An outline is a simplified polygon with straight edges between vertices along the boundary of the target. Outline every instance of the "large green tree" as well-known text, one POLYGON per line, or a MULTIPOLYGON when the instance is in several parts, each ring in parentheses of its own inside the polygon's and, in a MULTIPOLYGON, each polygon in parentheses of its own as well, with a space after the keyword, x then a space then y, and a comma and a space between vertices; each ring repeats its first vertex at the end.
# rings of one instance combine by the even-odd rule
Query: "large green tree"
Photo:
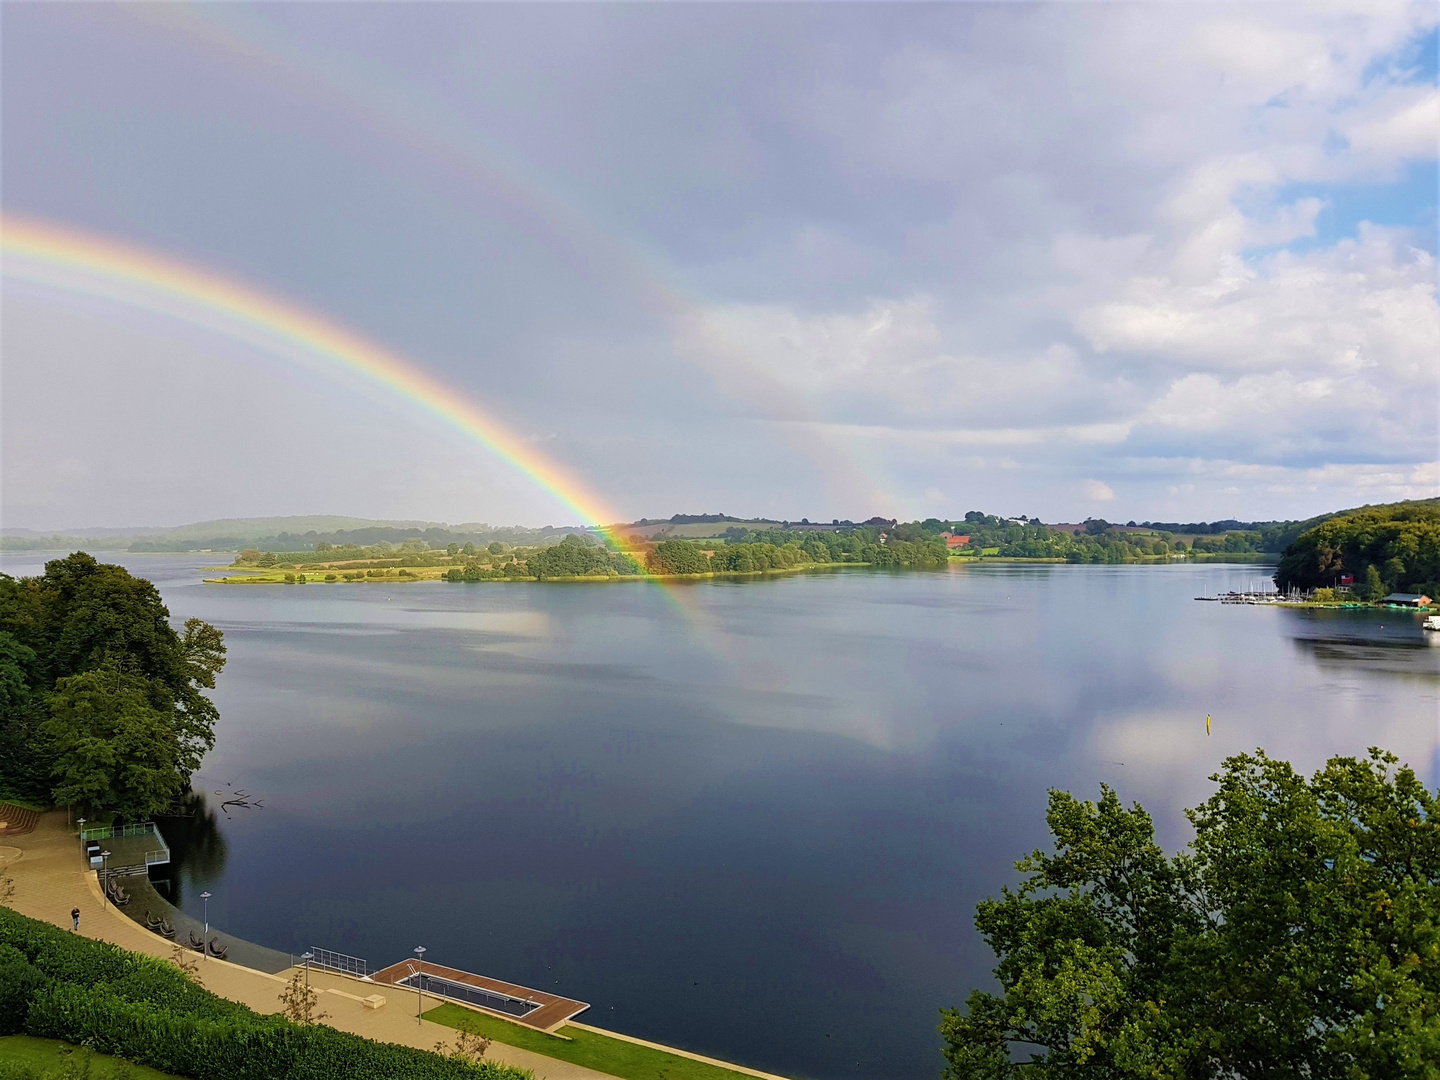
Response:
MULTIPOLYGON (((170 751, 164 757, 180 786, 214 744, 218 712, 207 694, 226 661, 222 633, 199 619, 189 619, 178 633, 154 585, 119 566, 99 563, 90 555, 79 552, 47 563, 43 576, 17 579, 0 574, 0 751, 15 750, 0 766, 0 782, 19 793, 58 798, 75 790, 69 780, 56 781, 58 747, 68 745, 56 725, 94 715, 138 724, 134 739, 120 743, 138 754, 132 774, 122 757, 112 762, 114 784, 141 775, 157 761, 148 746, 155 729, 150 715, 159 716, 170 751), (67 681, 91 673, 112 676, 78 684, 67 681), (72 696, 85 686, 84 707, 72 696), (115 699, 102 704, 105 693, 115 699), (143 697, 146 710, 135 704, 143 697)), ((91 803, 97 809, 118 809, 91 803)))
POLYGON ((1227 759, 1214 796, 1189 814, 1197 835, 1188 852, 1170 859, 1154 842, 1151 818, 1138 804, 1126 809, 1106 786, 1096 804, 1052 791, 1048 816, 1056 851, 1036 851, 1016 865, 1027 876, 1017 889, 979 904, 976 925, 1000 958, 995 972, 1003 992, 974 991, 964 1011, 945 1010, 942 1021, 948 1080, 999 1080, 1014 1077, 1172 1078, 1176 1080, 1289 1077, 1311 1080, 1436 1080, 1440 1072, 1440 829, 1435 795, 1392 755, 1373 749, 1368 759, 1334 758, 1309 780, 1261 752, 1227 759))
POLYGON ((30 680, 37 661, 35 654, 11 633, 0 630, 0 789, 18 796, 43 797, 48 788, 45 765, 38 757, 35 746, 36 726, 42 717, 35 703, 30 680))
POLYGON ((108 810, 128 819, 143 818, 168 809, 182 789, 183 779, 178 766, 179 746, 153 681, 113 669, 92 671, 62 679, 48 701, 50 716, 40 726, 40 733, 49 745, 54 801, 90 810, 108 810))

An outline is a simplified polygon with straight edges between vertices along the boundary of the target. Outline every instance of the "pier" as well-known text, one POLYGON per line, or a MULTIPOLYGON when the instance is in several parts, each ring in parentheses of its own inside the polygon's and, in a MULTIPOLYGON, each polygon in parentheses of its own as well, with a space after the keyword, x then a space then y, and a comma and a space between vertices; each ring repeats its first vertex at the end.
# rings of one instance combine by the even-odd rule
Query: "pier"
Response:
POLYGON ((519 985, 419 960, 406 960, 375 972, 370 977, 371 981, 408 989, 501 1016, 508 1020, 550 1033, 589 1008, 588 1004, 519 985))

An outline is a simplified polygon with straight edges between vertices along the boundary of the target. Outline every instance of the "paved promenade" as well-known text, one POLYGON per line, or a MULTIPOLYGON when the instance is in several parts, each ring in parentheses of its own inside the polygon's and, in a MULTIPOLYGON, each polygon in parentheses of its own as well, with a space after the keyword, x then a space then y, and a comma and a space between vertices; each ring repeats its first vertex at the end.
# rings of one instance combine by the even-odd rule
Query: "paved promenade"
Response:
MULTIPOLYGON (((32 832, 4 837, 3 846, 21 851, 19 857, 5 861, 16 888, 10 906, 19 913, 68 928, 71 908, 81 908, 81 933, 138 952, 169 958, 172 944, 149 932, 102 900, 95 873, 84 868, 74 833, 68 829, 63 811, 42 815, 32 832)), ((416 995, 311 969, 311 986, 320 991, 319 1009, 330 1014, 324 1023, 375 1040, 432 1050, 437 1042, 453 1042, 455 1030, 415 1018, 416 995), (382 992, 388 1003, 380 1009, 364 1008, 363 997, 382 992)), ((280 1012, 278 997, 291 973, 269 974, 211 958, 199 961, 199 981, 213 993, 241 1002, 262 1013, 280 1012)), ((532 1069, 537 1080, 615 1080, 606 1074, 493 1041, 486 1059, 532 1069)), ((436 1000, 426 998, 427 1009, 436 1000)))

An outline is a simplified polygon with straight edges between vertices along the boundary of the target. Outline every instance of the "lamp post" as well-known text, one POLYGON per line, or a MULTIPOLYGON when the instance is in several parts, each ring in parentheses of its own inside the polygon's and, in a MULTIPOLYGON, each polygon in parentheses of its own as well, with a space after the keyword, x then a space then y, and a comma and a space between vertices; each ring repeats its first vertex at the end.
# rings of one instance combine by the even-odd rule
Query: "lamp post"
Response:
POLYGON ((422 1023, 423 999, 423 956, 427 949, 422 946, 416 946, 415 951, 419 965, 416 984, 417 992, 417 1025, 422 1023))
POLYGON ((204 891, 201 895, 203 905, 204 921, 204 926, 202 944, 202 958, 208 956, 208 900, 212 894, 208 891, 204 891))
POLYGON ((307 951, 301 957, 305 964, 305 985, 308 998, 309 984, 309 976, 310 964, 314 957, 313 952, 307 951))
POLYGON ((108 858, 111 853, 107 850, 102 850, 101 854, 102 860, 101 889, 102 887, 102 911, 105 907, 107 894, 106 885, 108 882, 108 858))

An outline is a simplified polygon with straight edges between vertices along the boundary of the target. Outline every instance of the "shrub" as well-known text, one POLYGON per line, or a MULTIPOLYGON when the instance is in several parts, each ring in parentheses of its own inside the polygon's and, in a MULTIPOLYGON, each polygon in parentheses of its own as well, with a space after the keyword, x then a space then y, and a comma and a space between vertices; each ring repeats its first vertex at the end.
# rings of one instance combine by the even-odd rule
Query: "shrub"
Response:
POLYGON ((31 964, 25 954, 12 946, 0 945, 0 1036, 21 1033, 28 1012, 30 1000, 48 981, 42 973, 31 964))
POLYGON ((375 1042, 320 1025, 302 1026, 278 1016, 263 1016, 197 986, 170 963, 72 934, 0 907, 0 1035, 22 1029, 28 1034, 92 1046, 98 1051, 181 1075, 209 1080, 334 1080, 341 1077, 382 1077, 386 1080, 529 1080, 529 1071, 493 1063, 472 1064, 421 1050, 375 1042))

